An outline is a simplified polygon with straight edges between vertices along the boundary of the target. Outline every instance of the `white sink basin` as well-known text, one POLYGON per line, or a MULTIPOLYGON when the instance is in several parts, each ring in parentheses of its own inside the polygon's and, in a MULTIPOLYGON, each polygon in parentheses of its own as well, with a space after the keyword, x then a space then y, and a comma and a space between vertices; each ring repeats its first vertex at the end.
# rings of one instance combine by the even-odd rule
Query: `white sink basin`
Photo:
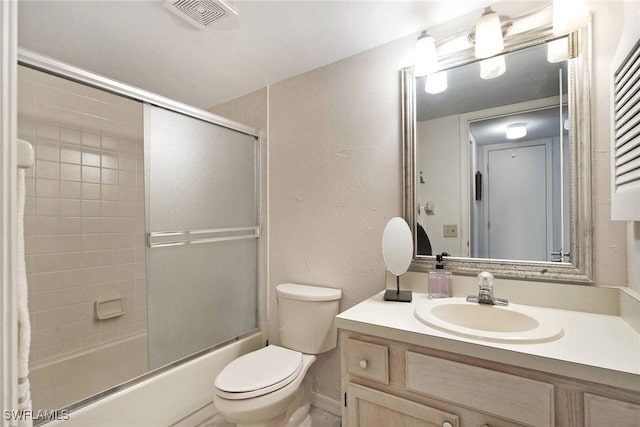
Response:
POLYGON ((564 333, 561 325, 553 319, 543 318, 540 311, 533 307, 514 304, 506 306, 496 306, 467 302, 465 298, 445 298, 441 299, 433 299, 417 305, 415 312, 416 318, 426 325, 453 334, 470 338, 494 342, 513 343, 536 343, 553 341, 561 337, 564 333))

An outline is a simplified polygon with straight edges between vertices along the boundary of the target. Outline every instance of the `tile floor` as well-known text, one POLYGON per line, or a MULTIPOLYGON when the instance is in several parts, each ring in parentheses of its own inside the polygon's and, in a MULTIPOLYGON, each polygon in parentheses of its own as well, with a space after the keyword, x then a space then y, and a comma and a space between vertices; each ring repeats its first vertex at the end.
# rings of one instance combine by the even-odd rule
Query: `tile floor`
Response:
MULTIPOLYGON (((174 424, 170 427, 232 427, 235 425, 225 421, 217 412, 212 403, 174 424)), ((310 413, 312 421, 312 427, 341 427, 341 418, 316 408, 312 407, 310 413)))

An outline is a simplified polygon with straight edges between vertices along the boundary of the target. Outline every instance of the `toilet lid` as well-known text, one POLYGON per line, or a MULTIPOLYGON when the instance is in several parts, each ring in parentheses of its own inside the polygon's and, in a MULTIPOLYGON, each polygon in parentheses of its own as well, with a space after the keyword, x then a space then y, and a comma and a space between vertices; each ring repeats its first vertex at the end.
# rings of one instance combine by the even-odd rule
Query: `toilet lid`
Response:
POLYGON ((281 388, 293 381, 300 373, 302 369, 302 353, 274 345, 271 345, 244 355, 236 359, 224 368, 216 378, 214 383, 218 394, 222 397, 230 399, 244 399, 263 395, 281 388))

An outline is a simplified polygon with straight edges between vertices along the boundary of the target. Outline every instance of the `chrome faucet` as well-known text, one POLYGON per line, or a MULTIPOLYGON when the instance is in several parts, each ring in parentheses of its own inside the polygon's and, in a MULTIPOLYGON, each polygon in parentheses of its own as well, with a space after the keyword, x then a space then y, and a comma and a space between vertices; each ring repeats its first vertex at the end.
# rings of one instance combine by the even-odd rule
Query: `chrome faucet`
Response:
POLYGON ((479 291, 478 295, 471 295, 467 297, 467 301, 476 303, 492 305, 497 305, 504 306, 508 305, 508 300, 494 297, 493 292, 493 274, 486 272, 481 272, 478 276, 479 291))

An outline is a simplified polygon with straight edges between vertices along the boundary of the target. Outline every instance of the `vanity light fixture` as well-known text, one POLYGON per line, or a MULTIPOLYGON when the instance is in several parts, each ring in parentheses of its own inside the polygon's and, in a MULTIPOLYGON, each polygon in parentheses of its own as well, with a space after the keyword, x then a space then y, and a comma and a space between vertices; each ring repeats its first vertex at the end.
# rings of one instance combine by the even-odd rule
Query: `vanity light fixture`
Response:
POLYGON ((523 137, 527 135, 526 123, 513 123, 515 124, 508 125, 506 129, 506 135, 507 139, 518 139, 523 137))
POLYGON ((504 55, 500 55, 483 60, 480 63, 481 70, 480 75, 482 79, 492 79, 504 74, 506 70, 506 66, 505 59, 504 55))
POLYGON ((502 28, 498 14, 487 7, 483 14, 476 23, 475 38, 475 57, 479 59, 488 58, 502 52, 504 48, 504 44, 502 28))
POLYGON ((559 39, 554 40, 547 43, 547 61, 551 63, 555 63, 565 61, 569 59, 569 44, 567 36, 559 39))
POLYGON ((427 75, 425 79, 425 92, 432 94, 440 93, 444 91, 448 88, 447 71, 445 70, 439 72, 427 75))
POLYGON ((432 36, 428 35, 425 30, 418 38, 416 44, 414 74, 417 77, 425 76, 434 73, 437 68, 437 55, 436 51, 435 40, 432 36))
POLYGON ((584 25, 588 21, 589 13, 584 0, 553 0, 553 32, 555 36, 571 33, 584 25))

